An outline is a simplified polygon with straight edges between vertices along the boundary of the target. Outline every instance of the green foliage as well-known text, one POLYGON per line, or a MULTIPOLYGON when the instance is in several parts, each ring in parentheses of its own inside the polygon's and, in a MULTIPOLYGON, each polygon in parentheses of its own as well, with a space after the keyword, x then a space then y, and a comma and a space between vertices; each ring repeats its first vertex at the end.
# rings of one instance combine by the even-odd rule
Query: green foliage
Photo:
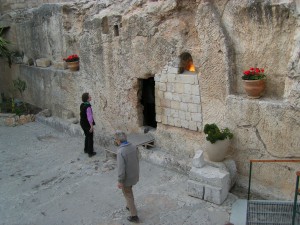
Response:
POLYGON ((20 93, 23 98, 23 93, 27 87, 26 81, 21 80, 19 77, 18 79, 14 80, 13 81, 14 88, 18 90, 20 93))
POLYGON ((206 140, 210 141, 212 144, 219 140, 223 140, 227 138, 232 139, 233 137, 233 135, 228 128, 222 129, 220 130, 216 124, 206 124, 204 128, 204 133, 207 134, 206 140))
POLYGON ((0 57, 4 57, 7 58, 9 66, 10 67, 11 67, 12 61, 12 51, 10 51, 8 47, 11 43, 7 40, 2 37, 3 33, 3 28, 1 28, 0 31, 0 57))

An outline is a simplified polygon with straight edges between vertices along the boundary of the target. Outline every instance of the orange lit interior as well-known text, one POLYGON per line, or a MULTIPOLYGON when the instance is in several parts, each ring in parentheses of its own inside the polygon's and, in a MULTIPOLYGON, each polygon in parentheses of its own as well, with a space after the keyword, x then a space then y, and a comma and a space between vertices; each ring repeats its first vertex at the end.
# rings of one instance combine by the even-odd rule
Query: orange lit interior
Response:
POLYGON ((193 63, 193 62, 190 61, 186 67, 185 70, 192 72, 195 72, 195 67, 193 63))

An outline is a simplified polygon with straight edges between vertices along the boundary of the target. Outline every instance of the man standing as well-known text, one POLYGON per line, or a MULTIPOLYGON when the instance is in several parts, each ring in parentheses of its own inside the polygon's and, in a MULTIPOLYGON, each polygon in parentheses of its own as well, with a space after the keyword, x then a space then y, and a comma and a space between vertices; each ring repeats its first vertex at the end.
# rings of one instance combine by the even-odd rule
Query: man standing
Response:
POLYGON ((93 143, 94 128, 95 122, 94 123, 92 108, 90 103, 91 99, 91 95, 90 97, 89 93, 83 93, 82 98, 82 103, 80 106, 80 124, 84 132, 85 136, 85 141, 84 152, 87 153, 88 153, 89 157, 91 157, 95 155, 93 143))
POLYGON ((137 211, 135 206, 133 193, 132 186, 136 184, 139 180, 139 162, 137 150, 137 147, 127 141, 127 137, 125 133, 121 131, 116 131, 115 136, 115 141, 119 148, 117 154, 118 176, 118 188, 121 189, 126 200, 126 205, 127 203, 126 209, 130 211, 131 216, 126 218, 131 222, 138 222, 139 220, 137 215, 137 211))

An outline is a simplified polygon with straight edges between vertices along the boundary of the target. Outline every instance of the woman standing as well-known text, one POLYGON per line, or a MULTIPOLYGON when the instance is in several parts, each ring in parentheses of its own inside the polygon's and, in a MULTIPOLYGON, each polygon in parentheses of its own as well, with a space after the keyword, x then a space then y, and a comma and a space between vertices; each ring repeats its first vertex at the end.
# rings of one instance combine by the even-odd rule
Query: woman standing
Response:
POLYGON ((84 152, 86 153, 91 157, 97 154, 94 152, 93 141, 94 129, 95 121, 94 123, 92 108, 90 103, 91 99, 91 95, 90 97, 89 93, 83 93, 82 96, 82 102, 83 102, 80 106, 80 124, 84 132, 85 136, 85 141, 84 152))

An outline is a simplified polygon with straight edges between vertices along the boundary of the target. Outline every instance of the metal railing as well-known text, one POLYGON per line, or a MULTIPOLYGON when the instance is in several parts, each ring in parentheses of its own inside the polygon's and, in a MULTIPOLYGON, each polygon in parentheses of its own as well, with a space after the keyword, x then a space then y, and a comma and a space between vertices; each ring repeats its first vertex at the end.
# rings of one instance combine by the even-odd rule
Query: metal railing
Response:
POLYGON ((268 159, 254 159, 250 161, 249 184, 248 188, 247 215, 247 225, 271 225, 269 224, 276 225, 284 225, 282 224, 291 225, 300 225, 300 217, 296 215, 300 213, 300 203, 296 201, 298 201, 298 195, 300 194, 299 185, 299 180, 300 172, 297 172, 296 186, 295 195, 294 201, 281 201, 259 200, 250 200, 251 181, 252 175, 253 163, 300 163, 300 159, 286 160, 287 159, 282 160, 268 159))

